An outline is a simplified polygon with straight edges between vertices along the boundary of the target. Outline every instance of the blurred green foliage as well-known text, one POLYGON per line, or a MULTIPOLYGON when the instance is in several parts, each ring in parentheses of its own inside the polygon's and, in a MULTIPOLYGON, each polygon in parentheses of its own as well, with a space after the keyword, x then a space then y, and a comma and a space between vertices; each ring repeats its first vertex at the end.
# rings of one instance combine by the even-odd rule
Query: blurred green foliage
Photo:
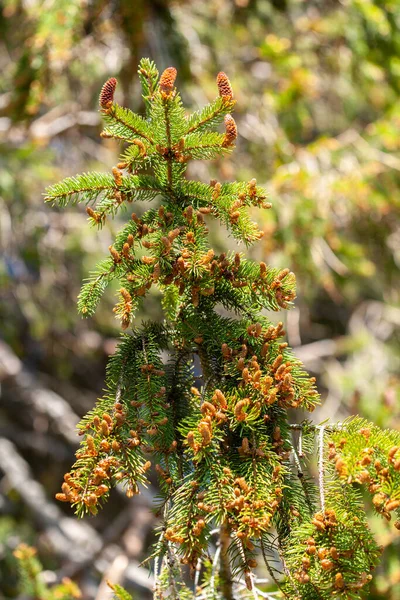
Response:
MULTIPOLYGON (((286 325, 291 346, 301 346, 297 354, 316 375, 327 401, 316 418, 339 419, 355 411, 383 426, 400 427, 400 294, 399 290, 400 242, 400 7, 397 0, 211 0, 204 1, 122 0, 116 2, 77 0, 37 1, 3 0, 0 18, 0 252, 0 310, 1 336, 30 368, 47 375, 53 388, 65 393, 64 385, 97 392, 101 389, 106 355, 112 350, 117 324, 111 321, 109 307, 105 302, 92 320, 83 322, 77 317, 75 304, 82 277, 93 267, 111 232, 87 233, 85 212, 58 213, 43 205, 41 193, 47 184, 84 170, 106 170, 120 148, 98 138, 101 123, 97 111, 97 95, 104 80, 111 75, 119 78, 122 103, 141 109, 134 71, 140 55, 151 56, 162 68, 174 63, 179 72, 179 85, 186 103, 195 108, 215 96, 215 74, 221 69, 229 74, 237 98, 238 147, 232 157, 211 165, 197 166, 193 178, 244 179, 257 174, 259 183, 267 188, 274 208, 265 215, 254 214, 267 233, 253 256, 280 267, 290 267, 297 275, 299 297, 286 325)), ((396 600, 400 592, 399 541, 379 524, 378 536, 386 551, 370 598, 396 600)), ((158 301, 155 297, 147 309, 158 315, 158 301)), ((77 394, 74 410, 85 412, 77 394)), ((223 234, 215 230, 215 247, 223 234)), ((4 411, 5 424, 11 417, 4 411)))

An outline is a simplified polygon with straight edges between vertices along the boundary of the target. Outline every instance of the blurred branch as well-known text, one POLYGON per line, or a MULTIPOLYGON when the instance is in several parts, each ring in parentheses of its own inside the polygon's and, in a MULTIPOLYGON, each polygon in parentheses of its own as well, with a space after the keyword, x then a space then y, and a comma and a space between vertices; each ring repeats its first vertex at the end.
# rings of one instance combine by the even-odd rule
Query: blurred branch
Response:
POLYGON ((68 446, 55 437, 50 435, 48 432, 44 433, 33 430, 27 431, 17 427, 12 424, 8 423, 5 427, 0 427, 0 436, 8 439, 16 445, 19 449, 32 452, 37 456, 50 458, 59 462, 69 460, 71 456, 71 452, 68 446))
POLYGON ((77 445, 76 425, 80 418, 74 413, 67 401, 51 390, 42 387, 38 380, 24 367, 22 363, 5 343, 0 341, 0 380, 7 380, 11 387, 15 389, 17 399, 27 406, 33 407, 36 413, 46 415, 54 425, 58 432, 73 446, 77 445))
POLYGON ((349 129, 337 137, 337 141, 341 143, 342 146, 353 145, 362 151, 368 158, 376 161, 391 169, 400 171, 400 159, 393 155, 373 147, 369 144, 367 140, 363 137, 354 129, 349 129))
POLYGON ((77 111, 78 106, 72 107, 68 105, 64 107, 65 113, 52 119, 53 111, 49 111, 46 115, 34 121, 29 128, 29 133, 34 139, 47 138, 53 137, 77 125, 94 127, 100 125, 100 117, 96 112, 86 111, 77 111))
POLYGON ((336 355, 338 348, 338 340, 324 339, 326 340, 321 340, 307 344, 295 347, 294 350, 298 358, 306 365, 308 365, 322 358, 336 355))
MULTIPOLYGON (((30 511, 39 528, 44 529, 47 538, 58 556, 69 559, 71 567, 63 570, 63 576, 81 571, 82 566, 89 567, 97 562, 97 556, 100 563, 102 555, 107 554, 113 549, 105 543, 111 532, 103 539, 99 535, 91 526, 73 518, 65 517, 57 506, 49 501, 42 486, 33 478, 27 462, 20 456, 15 445, 5 438, 0 438, 0 470, 4 473, 8 487, 16 491, 30 511)), ((127 584, 139 589, 151 590, 154 583, 147 570, 139 566, 139 562, 135 561, 128 564, 122 569, 120 576, 127 584)), ((114 535, 120 531, 122 520, 117 518, 111 525, 114 535), (118 520, 120 525, 115 529, 118 520)), ((129 516, 124 512, 124 526, 129 525, 129 516)), ((108 574, 115 580, 114 573, 110 570, 108 574)), ((118 546, 118 556, 121 557, 121 550, 118 546)))
POLYGON ((36 523, 44 529, 57 555, 69 558, 70 562, 78 563, 93 555, 101 547, 101 539, 92 527, 73 518, 64 517, 60 509, 48 500, 43 488, 32 476, 28 463, 22 458, 14 444, 5 438, 0 438, 0 468, 5 475, 8 486, 19 494, 22 500, 29 509, 36 523))
POLYGON ((0 340, 0 381, 10 377, 15 377, 22 369, 22 363, 19 359, 11 350, 7 344, 0 340))
POLYGON ((109 564, 103 575, 102 580, 96 594, 95 600, 109 600, 113 597, 113 592, 108 585, 108 581, 113 584, 121 584, 125 572, 129 563, 127 556, 124 554, 118 554, 109 564))

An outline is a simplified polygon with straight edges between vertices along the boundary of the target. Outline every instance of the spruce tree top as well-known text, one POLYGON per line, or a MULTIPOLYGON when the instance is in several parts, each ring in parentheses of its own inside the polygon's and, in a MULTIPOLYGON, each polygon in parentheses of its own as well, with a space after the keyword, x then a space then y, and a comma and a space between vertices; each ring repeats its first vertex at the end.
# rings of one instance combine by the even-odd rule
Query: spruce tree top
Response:
POLYGON ((91 173, 69 178, 47 189, 46 200, 63 206, 72 201, 84 202, 91 222, 101 228, 106 220, 139 201, 157 201, 140 218, 133 212, 79 296, 78 308, 85 317, 93 314, 104 290, 113 279, 120 281, 119 300, 114 310, 125 332, 108 368, 106 394, 79 424, 83 440, 71 472, 67 474, 57 499, 73 504, 80 516, 87 512, 95 514, 115 484, 122 483, 129 497, 138 493, 155 464, 161 493, 158 513, 162 521, 155 551, 155 598, 168 598, 258 598, 256 555, 263 558, 271 581, 285 598, 302 599, 358 598, 366 588, 379 552, 368 528, 359 496, 352 482, 367 484, 377 511, 386 518, 400 506, 400 433, 384 432, 357 419, 337 427, 315 426, 307 421, 291 425, 287 410, 312 411, 319 402, 314 379, 307 375, 286 344, 282 322, 274 326, 260 311, 289 308, 295 296, 295 277, 288 269, 281 270, 248 260, 240 253, 217 254, 208 243, 207 218, 219 218, 237 240, 249 245, 263 236, 248 214, 248 207, 270 208, 265 192, 254 181, 226 183, 189 181, 184 176, 189 160, 210 159, 232 152, 237 135, 232 88, 225 73, 217 74, 218 99, 188 117, 175 88, 176 70, 170 66, 159 78, 155 64, 144 58, 138 67, 147 116, 142 117, 114 102, 116 79, 107 80, 100 94, 100 108, 107 124, 101 136, 115 138, 128 145, 111 173, 91 173), (154 285, 161 291, 164 322, 133 325, 135 311, 154 285), (318 444, 319 490, 308 478, 305 456, 314 454, 318 444), (185 564, 196 573, 194 588, 188 587, 180 565, 185 564), (219 535, 219 550, 212 556, 214 535, 219 535), (223 121, 225 133, 214 131, 223 121))

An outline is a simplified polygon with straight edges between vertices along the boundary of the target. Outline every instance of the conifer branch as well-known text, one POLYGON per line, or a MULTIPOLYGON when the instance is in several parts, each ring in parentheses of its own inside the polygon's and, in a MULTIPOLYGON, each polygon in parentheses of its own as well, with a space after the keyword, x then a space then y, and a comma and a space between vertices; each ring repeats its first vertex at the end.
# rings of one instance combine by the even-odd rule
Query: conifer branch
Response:
POLYGON ((105 173, 88 173, 85 174, 67 178, 61 182, 46 189, 45 202, 56 202, 63 207, 70 201, 75 202, 82 196, 82 201, 89 202, 94 202, 103 191, 113 191, 115 188, 115 181, 112 175, 105 173))
POLYGON ((230 113, 233 109, 235 104, 233 100, 228 100, 224 98, 220 97, 211 104, 205 107, 191 116, 188 121, 188 127, 185 134, 190 134, 198 130, 205 130, 210 129, 222 122, 225 115, 230 113))
POLYGON ((114 103, 111 108, 104 112, 104 118, 107 123, 106 132, 113 136, 121 137, 127 141, 134 135, 134 137, 139 137, 145 140, 150 144, 154 144, 154 140, 151 138, 150 129, 146 121, 128 109, 120 106, 118 104, 114 103))
POLYGON ((149 113, 156 89, 157 82, 158 78, 158 71, 154 62, 149 60, 150 59, 143 58, 140 62, 138 69, 139 78, 142 86, 143 96, 144 101, 146 106, 146 110, 147 114, 149 113))

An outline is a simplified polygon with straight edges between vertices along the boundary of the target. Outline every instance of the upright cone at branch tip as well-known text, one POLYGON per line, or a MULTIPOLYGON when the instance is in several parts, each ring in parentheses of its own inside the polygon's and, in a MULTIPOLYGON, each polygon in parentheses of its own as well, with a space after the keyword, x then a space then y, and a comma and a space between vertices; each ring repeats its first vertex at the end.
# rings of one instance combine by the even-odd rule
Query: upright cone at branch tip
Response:
POLYGON ((172 67, 168 67, 168 68, 164 70, 160 78, 160 82, 159 83, 161 92, 166 93, 164 94, 169 94, 173 91, 175 82, 177 76, 177 72, 176 68, 172 67))
POLYGON ((108 109, 113 103, 115 90, 118 82, 115 78, 111 78, 106 81, 101 90, 99 100, 99 104, 102 109, 108 109))
POLYGON ((216 80, 219 92, 220 97, 225 98, 231 100, 233 97, 233 92, 229 79, 225 73, 221 71, 221 72, 218 73, 216 80))
POLYGON ((237 126, 235 121, 231 115, 227 114, 224 119, 225 128, 226 132, 223 142, 223 147, 227 147, 233 144, 233 143, 237 137, 237 126))

